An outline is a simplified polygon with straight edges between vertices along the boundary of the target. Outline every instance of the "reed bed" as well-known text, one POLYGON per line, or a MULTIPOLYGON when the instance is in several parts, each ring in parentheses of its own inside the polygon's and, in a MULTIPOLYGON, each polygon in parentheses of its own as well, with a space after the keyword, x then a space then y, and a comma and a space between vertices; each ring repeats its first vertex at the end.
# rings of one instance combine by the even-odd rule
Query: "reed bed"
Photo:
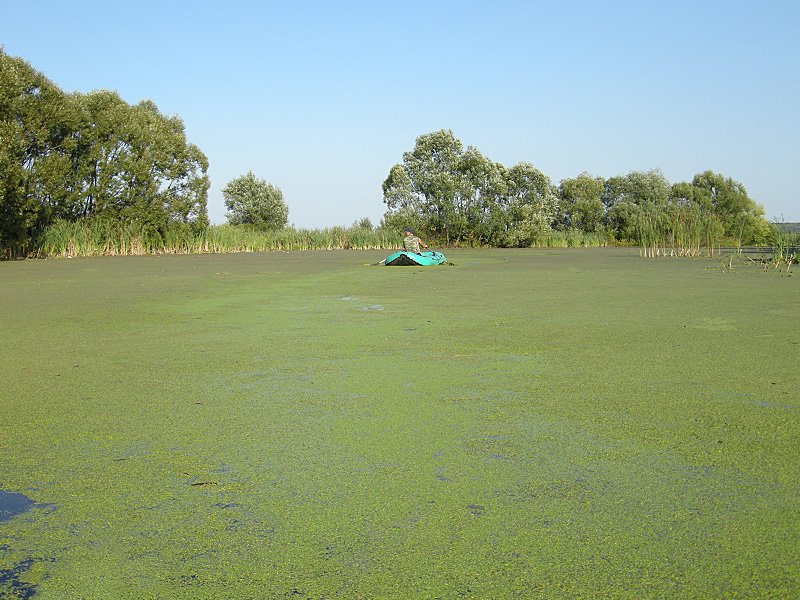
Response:
MULTIPOLYGON (((402 247, 402 237, 392 229, 354 226, 317 229, 300 229, 292 227, 264 232, 248 226, 215 225, 203 227, 177 223, 166 228, 158 228, 141 223, 104 220, 72 221, 59 220, 41 231, 34 239, 28 256, 42 258, 161 254, 237 253, 279 251, 368 249, 394 250, 402 247)), ((673 256, 713 256, 718 253, 723 236, 723 226, 718 216, 687 207, 676 207, 668 211, 643 206, 635 219, 635 241, 642 257, 673 256)), ((618 242, 605 232, 591 233, 571 229, 550 231, 537 237, 533 247, 600 247, 614 245, 618 242)), ((773 227, 772 243, 775 259, 782 262, 797 261, 797 234, 786 233, 773 227)), ((428 243, 442 247, 434 237, 428 243)))
POLYGON ((644 257, 671 256, 682 256, 695 257, 703 254, 713 257, 718 251, 724 235, 724 229, 720 217, 710 212, 691 207, 674 207, 666 211, 651 207, 641 207, 634 220, 636 242, 640 247, 640 255, 644 257))
MULTIPOLYGON (((29 256, 43 258, 162 254, 234 253, 275 251, 373 249, 394 250, 402 247, 402 238, 396 231, 384 228, 374 228, 355 226, 318 229, 299 229, 291 227, 270 231, 263 231, 247 226, 215 225, 207 227, 198 227, 186 224, 176 224, 163 229, 136 222, 125 222, 105 220, 92 220, 76 222, 59 220, 41 231, 34 239, 29 256)), ((602 233, 587 233, 577 230, 554 230, 538 238, 533 246, 540 247, 595 247, 611 245, 613 241, 602 233)), ((438 240, 431 238, 428 243, 441 247, 438 240)))
POLYGON ((783 264, 789 265, 800 263, 800 233, 789 231, 782 223, 772 223, 768 236, 768 240, 770 247, 770 255, 768 259, 764 259, 763 262, 773 264, 777 267, 783 264))
POLYGON ((178 224, 162 230, 142 224, 111 221, 88 221, 80 222, 58 221, 42 231, 37 237, 31 255, 40 258, 123 255, 227 253, 305 250, 396 249, 401 241, 396 232, 358 227, 335 227, 315 230, 288 228, 272 231, 261 231, 245 226, 216 225, 203 228, 178 224))
POLYGON ((565 230, 553 230, 536 240, 535 247, 604 247, 616 244, 615 240, 604 233, 600 232, 596 233, 589 233, 574 229, 569 229, 565 230))

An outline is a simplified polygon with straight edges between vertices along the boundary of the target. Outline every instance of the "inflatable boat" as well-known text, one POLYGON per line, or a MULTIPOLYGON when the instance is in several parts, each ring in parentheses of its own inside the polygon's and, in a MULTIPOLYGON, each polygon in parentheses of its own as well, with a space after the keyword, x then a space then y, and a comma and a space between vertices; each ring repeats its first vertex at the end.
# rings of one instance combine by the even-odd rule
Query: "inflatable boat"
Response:
POLYGON ((386 258, 383 262, 386 266, 426 266, 444 264, 446 260, 443 254, 433 251, 428 251, 418 254, 406 251, 402 251, 393 254, 386 258))

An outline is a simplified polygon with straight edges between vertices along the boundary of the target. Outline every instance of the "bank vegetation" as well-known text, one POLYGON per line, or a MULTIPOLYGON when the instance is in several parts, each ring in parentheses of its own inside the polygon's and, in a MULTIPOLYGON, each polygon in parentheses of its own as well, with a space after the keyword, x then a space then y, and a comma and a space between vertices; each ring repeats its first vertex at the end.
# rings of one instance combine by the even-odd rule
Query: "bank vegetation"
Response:
POLYGON ((414 145, 389 172, 382 185, 385 214, 376 227, 367 218, 350 225, 311 230, 287 226, 289 209, 279 188, 249 173, 231 181, 223 188, 228 224, 211 225, 207 211, 209 161, 202 150, 187 140, 183 121, 176 115, 163 115, 150 99, 130 106, 115 92, 65 93, 22 58, 9 56, 0 48, 0 258, 117 255, 164 253, 251 252, 278 250, 398 249, 403 227, 412 226, 431 245, 442 247, 526 247, 636 245, 644 257, 713 255, 722 244, 738 246, 757 244, 773 246, 782 260, 796 260, 797 233, 765 220, 763 207, 748 195, 743 185, 730 177, 707 170, 696 174, 690 182, 670 183, 658 168, 605 178, 585 172, 557 183, 526 161, 508 167, 490 159, 473 146, 465 146, 447 129, 418 136, 414 145))

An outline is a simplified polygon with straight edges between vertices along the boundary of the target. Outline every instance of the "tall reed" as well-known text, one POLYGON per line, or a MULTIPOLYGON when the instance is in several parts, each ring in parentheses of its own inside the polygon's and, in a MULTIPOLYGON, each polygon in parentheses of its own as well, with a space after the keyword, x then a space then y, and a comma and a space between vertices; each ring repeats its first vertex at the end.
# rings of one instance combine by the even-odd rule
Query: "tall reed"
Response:
POLYGON ((771 252, 771 260, 776 266, 783 263, 790 265, 796 263, 800 260, 800 233, 789 232, 783 223, 772 222, 768 236, 771 252))
POLYGON ((637 244, 640 246, 640 255, 644 257, 669 256, 700 256, 704 250, 706 255, 713 256, 723 237, 724 229, 720 217, 712 213, 693 206, 672 206, 666 209, 660 209, 654 206, 642 206, 634 217, 634 225, 637 244))
POLYGON ((101 220, 75 222, 60 220, 41 231, 35 241, 33 256, 42 257, 160 254, 223 253, 305 250, 384 249, 398 248, 402 240, 397 233, 389 230, 358 227, 335 227, 315 230, 290 228, 271 231, 260 231, 251 227, 223 225, 200 228, 185 224, 177 224, 161 229, 136 222, 125 222, 101 220))

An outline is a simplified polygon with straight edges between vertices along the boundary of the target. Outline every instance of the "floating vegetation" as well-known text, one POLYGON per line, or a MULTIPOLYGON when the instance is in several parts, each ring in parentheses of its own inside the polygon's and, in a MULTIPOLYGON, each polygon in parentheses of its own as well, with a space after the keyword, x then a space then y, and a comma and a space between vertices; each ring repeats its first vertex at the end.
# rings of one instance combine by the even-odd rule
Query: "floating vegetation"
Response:
POLYGON ((2 262, 0 377, 0 460, 4 489, 23 491, 0 524, 0 599, 201 600, 216 598, 584 598, 789 598, 798 596, 797 541, 800 537, 797 340, 797 280, 766 276, 757 268, 721 275, 715 259, 642 261, 636 248, 451 250, 461 269, 405 271, 362 268, 386 252, 256 253, 2 262))
POLYGON ((11 600, 30 600, 36 593, 37 586, 23 579, 37 561, 31 558, 27 558, 5 569, 0 568, 0 598, 11 600))

